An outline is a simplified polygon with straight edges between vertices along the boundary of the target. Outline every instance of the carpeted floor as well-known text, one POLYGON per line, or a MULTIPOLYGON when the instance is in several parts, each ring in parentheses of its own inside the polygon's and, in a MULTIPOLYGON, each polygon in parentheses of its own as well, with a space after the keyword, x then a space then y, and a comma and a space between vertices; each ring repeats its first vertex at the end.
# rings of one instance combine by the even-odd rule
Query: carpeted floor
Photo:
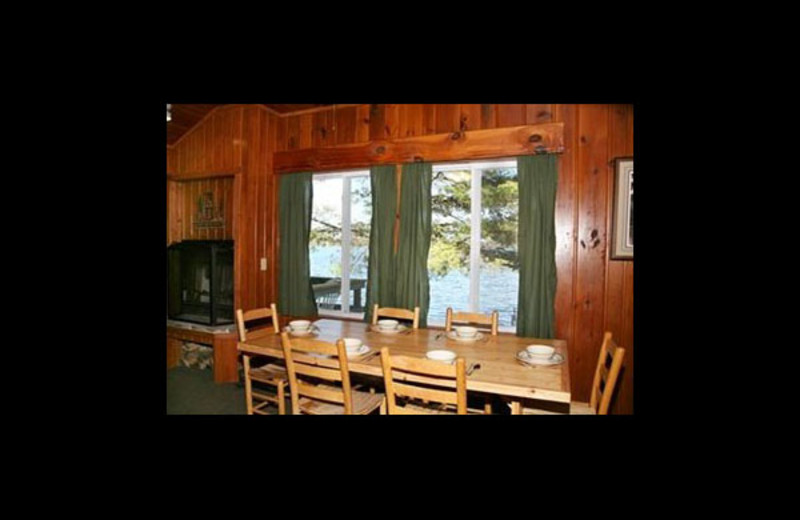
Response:
POLYGON ((201 369, 180 366, 167 370, 167 406, 166 413, 172 415, 200 414, 205 415, 246 415, 245 393, 244 387, 237 383, 222 383, 218 384, 213 381, 213 372, 209 369, 201 369))

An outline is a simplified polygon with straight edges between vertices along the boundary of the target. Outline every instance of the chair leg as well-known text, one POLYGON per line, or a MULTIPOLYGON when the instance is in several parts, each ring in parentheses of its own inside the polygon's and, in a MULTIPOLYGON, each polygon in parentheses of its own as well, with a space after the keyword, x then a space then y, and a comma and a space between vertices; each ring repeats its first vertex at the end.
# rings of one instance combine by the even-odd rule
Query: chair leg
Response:
POLYGON ((385 397, 384 397, 381 402, 380 409, 380 415, 387 415, 387 402, 385 397))
POLYGON ((285 409, 285 386, 283 380, 277 385, 278 405, 279 411, 279 415, 285 415, 286 410, 285 409))
POLYGON ((246 399, 247 415, 253 415, 252 390, 252 384, 249 373, 250 371, 250 356, 246 355, 243 355, 244 366, 245 386, 246 399))
POLYGON ((491 403, 487 401, 484 406, 484 410, 485 414, 487 414, 491 415, 492 413, 492 405, 491 403))
POLYGON ((511 406, 511 414, 514 415, 522 415, 522 410, 521 403, 518 401, 512 401, 511 406))

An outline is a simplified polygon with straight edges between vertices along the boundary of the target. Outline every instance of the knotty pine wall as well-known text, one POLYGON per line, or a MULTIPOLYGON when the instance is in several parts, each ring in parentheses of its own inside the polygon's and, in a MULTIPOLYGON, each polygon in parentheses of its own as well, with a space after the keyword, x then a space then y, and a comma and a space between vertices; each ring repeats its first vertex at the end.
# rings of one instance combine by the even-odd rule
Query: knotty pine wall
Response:
POLYGON ((226 105, 212 111, 167 151, 167 167, 170 178, 167 183, 168 199, 168 242, 202 238, 232 238, 235 242, 235 306, 246 309, 267 305, 276 299, 273 279, 275 222, 272 199, 273 183, 271 158, 276 134, 277 116, 257 105, 226 105), (201 230, 194 231, 190 221, 196 208, 196 194, 209 187, 216 193, 225 195, 226 223, 224 236, 214 237, 201 230), (268 271, 260 270, 260 258, 267 258, 268 271))
POLYGON ((227 106, 218 108, 173 146, 174 166, 180 176, 208 170, 241 169, 243 205, 238 208, 239 230, 234 223, 234 236, 237 241, 237 286, 244 308, 268 304, 276 298, 275 242, 276 233, 275 188, 271 157, 273 151, 333 146, 378 140, 560 121, 565 124, 565 151, 559 160, 559 181, 556 204, 556 258, 558 274, 556 301, 556 336, 568 341, 570 352, 570 370, 573 398, 587 402, 603 332, 608 329, 627 351, 625 365, 612 413, 633 413, 633 261, 609 261, 608 256, 611 205, 613 194, 613 157, 633 156, 633 107, 629 105, 493 104, 367 104, 307 111, 281 117, 255 106, 227 106), (270 268, 266 273, 258 270, 258 258, 267 256, 270 268))

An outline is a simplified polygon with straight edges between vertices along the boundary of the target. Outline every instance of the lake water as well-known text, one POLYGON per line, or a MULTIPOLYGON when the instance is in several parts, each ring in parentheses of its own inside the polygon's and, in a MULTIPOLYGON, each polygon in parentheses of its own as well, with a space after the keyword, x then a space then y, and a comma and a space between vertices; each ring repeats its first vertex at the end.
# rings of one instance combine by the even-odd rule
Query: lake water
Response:
MULTIPOLYGON (((484 268, 481 272, 480 281, 480 312, 489 313, 496 309, 499 313, 500 326, 511 327, 516 326, 516 313, 518 289, 518 273, 507 269, 484 268)), ((429 278, 430 292, 430 303, 428 317, 429 324, 444 324, 447 306, 459 310, 469 310, 469 276, 454 270, 442 278, 433 277, 429 278)), ((311 256, 311 277, 337 277, 341 275, 341 249, 336 246, 314 247, 311 256)), ((353 248, 353 257, 360 257, 362 261, 353 263, 351 270, 351 278, 367 279, 367 264, 363 261, 365 248, 353 248)), ((361 302, 366 302, 366 289, 362 289, 361 302)))

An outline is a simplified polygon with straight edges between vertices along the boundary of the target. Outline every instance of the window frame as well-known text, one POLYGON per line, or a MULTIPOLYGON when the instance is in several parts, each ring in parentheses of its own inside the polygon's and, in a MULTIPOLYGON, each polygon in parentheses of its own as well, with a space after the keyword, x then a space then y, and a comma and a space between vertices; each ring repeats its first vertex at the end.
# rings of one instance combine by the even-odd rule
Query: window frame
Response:
POLYGON ((312 172, 312 186, 315 179, 323 177, 327 179, 342 178, 342 204, 341 208, 342 216, 342 235, 341 256, 342 272, 340 294, 339 292, 342 310, 317 309, 318 315, 322 317, 344 318, 364 320, 366 309, 363 313, 349 312, 350 304, 350 257, 352 233, 351 210, 351 180, 356 177, 362 177, 371 178, 371 173, 369 169, 349 169, 337 171, 312 172))
MULTIPOLYGON (((470 309, 457 309, 461 311, 474 312, 480 312, 480 247, 482 228, 482 171, 492 169, 513 169, 518 170, 518 164, 516 159, 501 158, 492 160, 462 161, 431 163, 434 173, 438 171, 470 171, 470 265, 469 270, 470 286, 469 303, 470 309)), ((516 333, 516 327, 499 326, 498 331, 516 333)), ((444 326, 445 322, 428 321, 435 326, 444 326)))

